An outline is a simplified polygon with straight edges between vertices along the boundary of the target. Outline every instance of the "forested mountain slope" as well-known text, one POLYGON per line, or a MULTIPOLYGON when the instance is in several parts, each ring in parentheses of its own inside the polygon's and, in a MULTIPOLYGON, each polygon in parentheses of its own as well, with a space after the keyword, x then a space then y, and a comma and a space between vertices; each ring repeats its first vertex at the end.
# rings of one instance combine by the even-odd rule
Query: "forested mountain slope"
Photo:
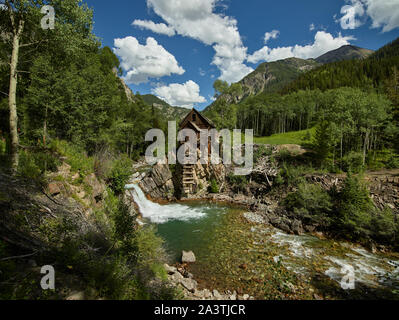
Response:
POLYGON ((329 52, 315 59, 318 62, 323 64, 341 61, 348 60, 363 59, 369 57, 374 51, 350 45, 347 45, 329 52))
POLYGON ((383 86, 385 82, 394 74, 394 68, 399 66, 399 38, 380 49, 366 59, 342 61, 324 65, 300 76, 282 90, 282 93, 292 92, 301 89, 305 90, 308 89, 312 90, 317 89, 324 90, 337 88, 345 86, 362 88, 367 87, 373 87, 377 88, 383 86))

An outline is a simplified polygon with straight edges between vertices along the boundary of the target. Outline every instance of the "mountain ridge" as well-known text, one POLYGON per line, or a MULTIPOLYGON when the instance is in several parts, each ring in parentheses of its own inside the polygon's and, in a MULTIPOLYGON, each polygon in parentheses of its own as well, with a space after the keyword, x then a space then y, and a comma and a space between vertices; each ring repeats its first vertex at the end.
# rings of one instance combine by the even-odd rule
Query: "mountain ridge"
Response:
POLYGON ((242 86, 243 92, 241 96, 233 96, 229 94, 222 95, 204 110, 211 110, 213 105, 220 99, 224 99, 229 104, 233 103, 237 104, 240 103, 248 97, 257 95, 264 92, 277 92, 306 72, 328 63, 346 60, 364 59, 374 53, 374 51, 350 45, 346 45, 328 52, 315 59, 303 59, 293 57, 276 61, 262 63, 251 73, 238 82, 242 86))
POLYGON ((372 50, 366 49, 351 45, 346 45, 334 50, 330 51, 326 53, 315 59, 318 62, 323 64, 341 61, 346 60, 363 59, 368 57, 375 52, 372 50))

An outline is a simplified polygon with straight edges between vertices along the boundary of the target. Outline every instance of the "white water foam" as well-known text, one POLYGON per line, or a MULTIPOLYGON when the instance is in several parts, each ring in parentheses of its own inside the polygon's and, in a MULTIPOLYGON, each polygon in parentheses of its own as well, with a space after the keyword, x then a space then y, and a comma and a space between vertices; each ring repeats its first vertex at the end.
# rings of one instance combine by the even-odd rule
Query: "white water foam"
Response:
POLYGON ((125 189, 129 189, 133 197, 135 202, 138 206, 143 218, 149 219, 152 223, 161 224, 167 223, 168 221, 173 220, 188 221, 196 219, 200 219, 206 216, 206 213, 203 207, 199 208, 192 208, 188 206, 178 204, 162 205, 157 204, 152 202, 147 199, 143 192, 137 184, 127 185, 125 189))

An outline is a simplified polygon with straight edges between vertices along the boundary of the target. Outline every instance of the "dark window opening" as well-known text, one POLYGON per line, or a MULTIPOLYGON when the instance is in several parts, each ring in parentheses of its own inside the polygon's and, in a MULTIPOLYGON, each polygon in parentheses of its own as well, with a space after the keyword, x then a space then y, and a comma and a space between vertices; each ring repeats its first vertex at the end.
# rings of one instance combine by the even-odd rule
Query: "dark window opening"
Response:
POLYGON ((193 120, 195 123, 196 119, 196 114, 193 114, 192 118, 192 122, 193 120))

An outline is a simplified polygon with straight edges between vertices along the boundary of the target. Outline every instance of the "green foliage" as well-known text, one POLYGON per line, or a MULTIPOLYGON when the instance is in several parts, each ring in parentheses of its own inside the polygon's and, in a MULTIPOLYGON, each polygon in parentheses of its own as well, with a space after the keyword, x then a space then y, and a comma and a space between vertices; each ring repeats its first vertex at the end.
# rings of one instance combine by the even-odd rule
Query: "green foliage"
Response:
POLYGON ((83 178, 90 174, 94 172, 94 162, 93 157, 89 157, 81 146, 68 142, 64 140, 57 140, 52 141, 50 148, 57 152, 61 156, 66 158, 66 162, 71 166, 71 170, 80 174, 81 178, 83 178))
POLYGON ((385 46, 366 59, 351 60, 332 63, 327 64, 315 69, 300 76, 282 90, 282 94, 302 89, 308 89, 313 90, 317 88, 323 91, 330 89, 334 89, 347 86, 348 87, 369 88, 373 86, 377 88, 384 84, 384 81, 390 77, 392 73, 392 66, 399 65, 399 59, 398 50, 399 38, 385 46))
POLYGON ((117 194, 121 194, 124 190, 124 188, 127 183, 129 178, 132 174, 132 162, 127 156, 123 156, 117 159, 112 163, 111 168, 107 176, 107 180, 108 180, 113 191, 117 194))
POLYGON ((238 176, 231 173, 231 174, 228 175, 227 179, 232 189, 235 193, 244 192, 246 189, 247 184, 248 186, 248 180, 247 176, 238 176))
POLYGON ((399 168, 399 156, 395 155, 396 154, 391 154, 391 155, 386 163, 386 167, 389 169, 395 169, 399 168))
POLYGON ((44 182, 44 174, 48 171, 55 172, 60 164, 59 159, 55 156, 48 152, 36 152, 20 151, 20 160, 18 170, 18 174, 23 177, 28 178, 35 180, 39 182, 44 182))
POLYGON ((351 152, 344 156, 341 161, 341 168, 346 172, 358 173, 362 172, 364 168, 363 163, 363 155, 360 153, 351 151, 351 152))
POLYGON ((354 176, 349 173, 344 182, 341 190, 335 196, 336 201, 336 205, 335 205, 337 213, 336 222, 339 233, 354 240, 360 240, 368 238, 371 234, 370 230, 372 213, 375 209, 367 188, 358 176, 354 176))
POLYGON ((298 186, 302 181, 303 183, 303 177, 304 175, 310 168, 299 166, 288 165, 287 163, 284 163, 281 170, 280 169, 279 177, 277 182, 279 182, 278 185, 294 186, 298 186))
POLYGON ((359 176, 348 174, 341 189, 337 190, 335 186, 329 191, 323 189, 321 186, 303 181, 298 184, 296 191, 289 193, 282 203, 293 218, 301 220, 304 224, 317 226, 317 228, 342 238, 367 244, 374 242, 387 245, 398 248, 397 240, 399 236, 399 222, 392 211, 388 208, 380 210, 375 207, 366 186, 359 176))
POLYGON ((219 193, 219 187, 218 183, 216 179, 212 179, 210 182, 210 192, 215 194, 218 193, 219 193))
POLYGON ((316 224, 325 229, 329 227, 331 223, 332 200, 329 194, 318 185, 317 185, 304 182, 299 184, 298 190, 288 195, 284 201, 284 204, 289 211, 296 217, 308 224, 316 224))
POLYGON ((328 121, 323 121, 317 125, 316 130, 315 138, 313 143, 313 147, 316 151, 317 158, 321 164, 325 164, 331 155, 332 147, 332 134, 331 125, 328 121))
POLYGON ((254 137, 254 143, 261 144, 280 145, 289 144, 304 145, 310 143, 312 139, 314 133, 314 129, 310 129, 308 130, 296 131, 279 134, 274 134, 270 136, 266 137, 254 137))
POLYGON ((397 242, 399 235, 399 222, 396 218, 394 213, 388 207, 380 212, 374 215, 371 220, 372 231, 375 239, 380 243, 391 245, 394 245, 397 249, 399 245, 397 242))

